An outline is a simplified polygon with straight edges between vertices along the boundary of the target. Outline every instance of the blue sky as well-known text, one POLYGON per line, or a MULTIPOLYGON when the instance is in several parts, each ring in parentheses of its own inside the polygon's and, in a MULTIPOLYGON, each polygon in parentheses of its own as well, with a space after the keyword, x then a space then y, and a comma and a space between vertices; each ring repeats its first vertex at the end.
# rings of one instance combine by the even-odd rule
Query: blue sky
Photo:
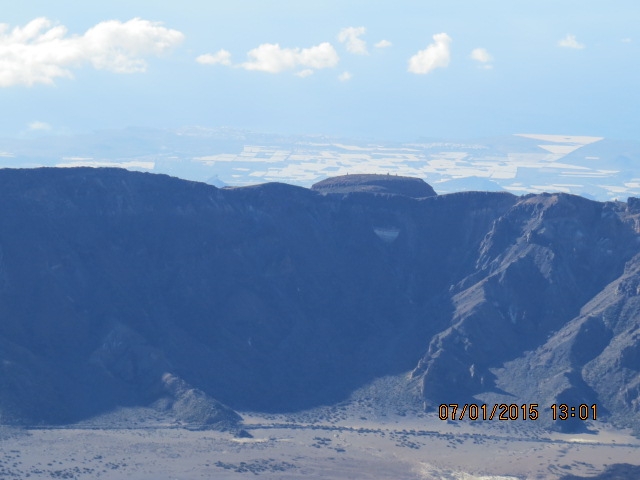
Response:
POLYGON ((640 110, 640 4, 635 1, 588 2, 567 0, 501 1, 301 1, 237 0, 233 2, 201 1, 124 1, 96 2, 27 0, 0 10, 0 117, 0 136, 78 133, 131 126, 173 128, 189 125, 228 126, 266 132, 318 134, 404 140, 431 137, 467 138, 522 133, 585 135, 640 140, 637 117, 640 110))

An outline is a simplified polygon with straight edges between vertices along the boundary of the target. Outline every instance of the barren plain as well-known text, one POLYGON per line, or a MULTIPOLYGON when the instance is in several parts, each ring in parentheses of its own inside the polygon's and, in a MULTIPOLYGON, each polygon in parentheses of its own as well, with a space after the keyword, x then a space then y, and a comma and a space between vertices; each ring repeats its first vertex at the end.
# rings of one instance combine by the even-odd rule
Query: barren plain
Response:
POLYGON ((225 432, 199 428, 173 421, 154 408, 123 409, 64 428, 4 428, 0 434, 0 478, 33 478, 167 480, 264 478, 269 479, 428 479, 465 480, 560 479, 567 475, 595 476, 613 464, 636 463, 640 453, 640 439, 600 421, 587 421, 588 434, 561 434, 542 429, 535 421, 441 421, 436 413, 423 413, 410 396, 396 395, 404 379, 389 377, 356 392, 349 400, 337 405, 288 414, 240 412, 244 420, 241 432, 225 432))

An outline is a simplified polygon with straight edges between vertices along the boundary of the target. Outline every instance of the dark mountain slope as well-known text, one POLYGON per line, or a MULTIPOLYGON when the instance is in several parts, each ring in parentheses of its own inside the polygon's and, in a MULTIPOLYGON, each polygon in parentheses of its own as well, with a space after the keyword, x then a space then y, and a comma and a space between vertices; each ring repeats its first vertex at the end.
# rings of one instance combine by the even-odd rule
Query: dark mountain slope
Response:
POLYGON ((31 420, 64 421, 120 405, 147 403, 166 394, 165 373, 170 373, 207 394, 235 407, 285 410, 336 401, 375 376, 409 370, 421 354, 431 335, 445 325, 447 307, 441 307, 438 299, 444 298, 452 278, 468 268, 465 254, 477 248, 491 222, 515 201, 511 195, 471 194, 420 202, 404 197, 378 198, 365 194, 343 199, 325 198, 309 190, 278 184, 227 190, 165 177, 114 170, 73 169, 65 170, 0 171, 0 246, 2 250, 0 302, 5 313, 0 329, 4 357, 13 365, 4 372, 7 411, 31 420), (379 228, 396 231, 394 240, 380 234, 379 228), (446 246, 451 253, 435 256, 430 253, 446 246), (464 221, 451 223, 451 214, 464 221))
MULTIPOLYGON (((409 371, 421 378, 427 403, 457 402, 489 392, 527 391, 510 372, 532 372, 528 357, 583 314, 590 300, 603 304, 611 300, 613 287, 604 289, 624 273, 625 264, 639 253, 633 209, 624 204, 603 204, 568 195, 515 196, 505 193, 472 192, 424 198, 359 190, 332 196, 280 183, 228 190, 163 176, 108 169, 0 170, 0 412, 3 421, 67 422, 122 406, 157 403, 184 421, 231 426, 239 418, 226 408, 285 411, 336 402, 376 377, 409 371)), ((545 386, 532 381, 526 403, 559 396, 568 389, 577 389, 578 398, 598 398, 612 413, 631 412, 638 398, 632 370, 623 371, 620 364, 634 365, 637 342, 625 326, 625 345, 614 343, 616 326, 592 325, 598 341, 590 340, 587 330, 575 337, 587 346, 565 362, 577 372, 570 380, 545 386), (605 369, 619 383, 632 382, 623 402, 602 387, 605 369)), ((402 178, 395 177, 394 188, 403 191, 402 178)), ((551 368, 562 368, 562 358, 551 368)))

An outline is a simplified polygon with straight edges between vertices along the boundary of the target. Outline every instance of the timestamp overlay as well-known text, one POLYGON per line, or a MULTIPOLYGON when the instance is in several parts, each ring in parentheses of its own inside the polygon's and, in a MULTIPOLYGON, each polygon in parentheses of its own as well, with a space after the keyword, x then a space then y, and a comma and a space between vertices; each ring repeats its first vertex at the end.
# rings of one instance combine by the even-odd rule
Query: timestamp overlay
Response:
POLYGON ((536 403, 524 404, 514 403, 510 404, 504 403, 485 404, 471 403, 461 404, 451 403, 449 404, 440 404, 438 410, 440 420, 460 421, 464 420, 477 421, 535 421, 545 416, 554 421, 563 421, 574 419, 585 421, 590 420, 597 420, 597 404, 583 404, 573 405, 562 403, 558 403, 545 406, 536 403))

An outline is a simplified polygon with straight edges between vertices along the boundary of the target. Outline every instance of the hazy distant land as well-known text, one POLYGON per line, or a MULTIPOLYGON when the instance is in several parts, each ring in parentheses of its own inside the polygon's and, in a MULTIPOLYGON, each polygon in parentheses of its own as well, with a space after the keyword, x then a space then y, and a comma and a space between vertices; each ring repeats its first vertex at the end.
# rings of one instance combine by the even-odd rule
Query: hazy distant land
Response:
POLYGON ((572 193, 603 201, 640 195, 640 143, 592 136, 536 134, 518 134, 494 138, 454 139, 427 138, 407 143, 307 135, 275 135, 225 128, 193 127, 173 130, 131 128, 64 137, 35 136, 18 139, 0 139, 0 166, 23 167, 47 166, 68 167, 78 166, 115 167, 173 175, 185 179, 210 182, 218 186, 241 186, 276 181, 308 187, 325 177, 355 173, 375 173, 419 177, 430 183, 439 194, 467 190, 490 191, 508 191, 516 194, 548 192, 572 193))

